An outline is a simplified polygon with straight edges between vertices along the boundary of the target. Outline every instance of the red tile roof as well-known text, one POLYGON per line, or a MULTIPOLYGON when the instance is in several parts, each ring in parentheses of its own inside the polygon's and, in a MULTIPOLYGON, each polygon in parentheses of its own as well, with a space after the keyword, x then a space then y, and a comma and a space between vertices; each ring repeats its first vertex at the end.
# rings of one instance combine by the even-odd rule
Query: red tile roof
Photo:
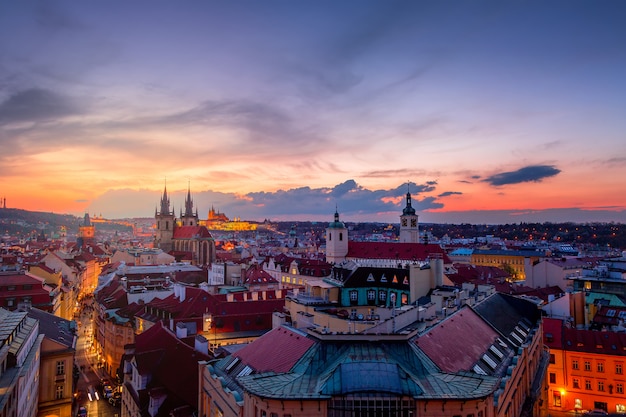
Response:
POLYGON ((135 355, 139 366, 141 361, 140 373, 152 372, 151 386, 163 386, 171 393, 183 400, 185 404, 197 409, 198 377, 189 377, 198 374, 198 361, 205 361, 210 359, 209 355, 202 354, 179 339, 159 322, 144 332, 138 335, 135 340, 135 355))
POLYGON ((542 319, 543 327, 544 344, 550 348, 558 349, 562 349, 562 337, 563 321, 560 319, 556 319, 546 317, 542 319))
POLYGON ((444 372, 457 372, 461 370, 469 371, 495 341, 499 335, 495 330, 470 308, 463 308, 462 310, 430 329, 415 340, 416 345, 444 372))
POLYGON ((267 272, 261 268, 259 264, 253 264, 246 270, 244 280, 244 284, 269 284, 278 283, 278 281, 267 272))
POLYGON ((619 356, 626 356, 626 333, 622 333, 605 331, 581 330, 569 328, 563 328, 563 349, 570 351, 574 351, 619 356))
POLYGON ((212 236, 208 230, 205 226, 182 226, 178 227, 174 230, 173 239, 181 239, 204 238, 212 238, 212 236))
POLYGON ((257 372, 274 372, 281 373, 288 372, 315 342, 302 334, 285 327, 278 327, 263 335, 252 344, 247 345, 235 353, 233 355, 252 368, 257 372), (277 346, 283 347, 280 351, 275 350, 277 346))
POLYGON ((371 259, 397 259, 403 261, 424 261, 434 254, 443 257, 444 263, 451 263, 446 253, 439 245, 435 244, 404 243, 390 242, 358 242, 350 241, 348 245, 348 251, 347 258, 371 259))

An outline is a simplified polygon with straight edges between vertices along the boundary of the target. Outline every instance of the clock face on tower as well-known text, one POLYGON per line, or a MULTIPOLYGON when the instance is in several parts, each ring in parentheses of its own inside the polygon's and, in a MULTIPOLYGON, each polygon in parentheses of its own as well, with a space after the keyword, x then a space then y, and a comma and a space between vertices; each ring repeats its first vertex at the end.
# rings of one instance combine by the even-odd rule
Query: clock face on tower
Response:
POLYGON ((416 227, 417 225, 417 219, 411 219, 411 227, 416 227))
POLYGON ((406 227, 407 225, 407 220, 408 219, 404 218, 401 220, 402 226, 406 227))

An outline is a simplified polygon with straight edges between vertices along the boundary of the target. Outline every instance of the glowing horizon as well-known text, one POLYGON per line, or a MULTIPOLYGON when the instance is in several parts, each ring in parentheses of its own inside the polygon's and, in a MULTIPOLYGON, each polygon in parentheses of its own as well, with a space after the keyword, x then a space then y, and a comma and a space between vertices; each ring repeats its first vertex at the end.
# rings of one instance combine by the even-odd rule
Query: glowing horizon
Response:
POLYGON ((626 119, 622 113, 626 105, 626 53, 620 40, 626 39, 626 29, 621 21, 626 3, 609 0, 600 6, 582 1, 552 0, 520 4, 439 2, 382 3, 370 0, 323 3, 189 1, 183 5, 139 0, 131 3, 116 1, 80 3, 0 3, 0 86, 0 194, 9 207, 69 214, 98 213, 110 218, 151 216, 167 177, 168 191, 178 198, 190 185, 201 214, 214 205, 235 218, 331 219, 336 204, 345 219, 397 221, 408 181, 421 221, 466 220, 472 222, 531 219, 626 222, 626 119))

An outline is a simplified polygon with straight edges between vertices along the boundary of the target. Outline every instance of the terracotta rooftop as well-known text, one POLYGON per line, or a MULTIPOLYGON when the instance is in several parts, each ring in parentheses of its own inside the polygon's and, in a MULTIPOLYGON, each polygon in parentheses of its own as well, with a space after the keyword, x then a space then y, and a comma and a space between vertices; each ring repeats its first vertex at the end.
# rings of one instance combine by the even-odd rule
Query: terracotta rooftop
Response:
POLYGON ((439 245, 435 244, 406 243, 388 242, 358 242, 350 241, 348 245, 348 251, 347 258, 370 259, 396 259, 400 261, 424 261, 436 254, 443 257, 444 263, 451 263, 446 253, 439 245))

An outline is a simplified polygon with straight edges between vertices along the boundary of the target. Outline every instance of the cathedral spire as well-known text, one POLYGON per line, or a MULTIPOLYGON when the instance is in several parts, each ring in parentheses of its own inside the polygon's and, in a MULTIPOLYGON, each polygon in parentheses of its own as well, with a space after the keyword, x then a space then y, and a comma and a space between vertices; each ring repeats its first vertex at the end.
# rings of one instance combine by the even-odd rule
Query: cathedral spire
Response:
POLYGON ((192 217, 194 216, 193 207, 193 201, 191 197, 190 186, 190 184, 188 184, 188 191, 187 196, 185 200, 185 217, 192 217))
POLYGON ((167 194, 167 187, 165 182, 164 191, 161 198, 160 207, 160 214, 163 215, 167 215, 171 214, 170 209, 170 200, 167 194))

